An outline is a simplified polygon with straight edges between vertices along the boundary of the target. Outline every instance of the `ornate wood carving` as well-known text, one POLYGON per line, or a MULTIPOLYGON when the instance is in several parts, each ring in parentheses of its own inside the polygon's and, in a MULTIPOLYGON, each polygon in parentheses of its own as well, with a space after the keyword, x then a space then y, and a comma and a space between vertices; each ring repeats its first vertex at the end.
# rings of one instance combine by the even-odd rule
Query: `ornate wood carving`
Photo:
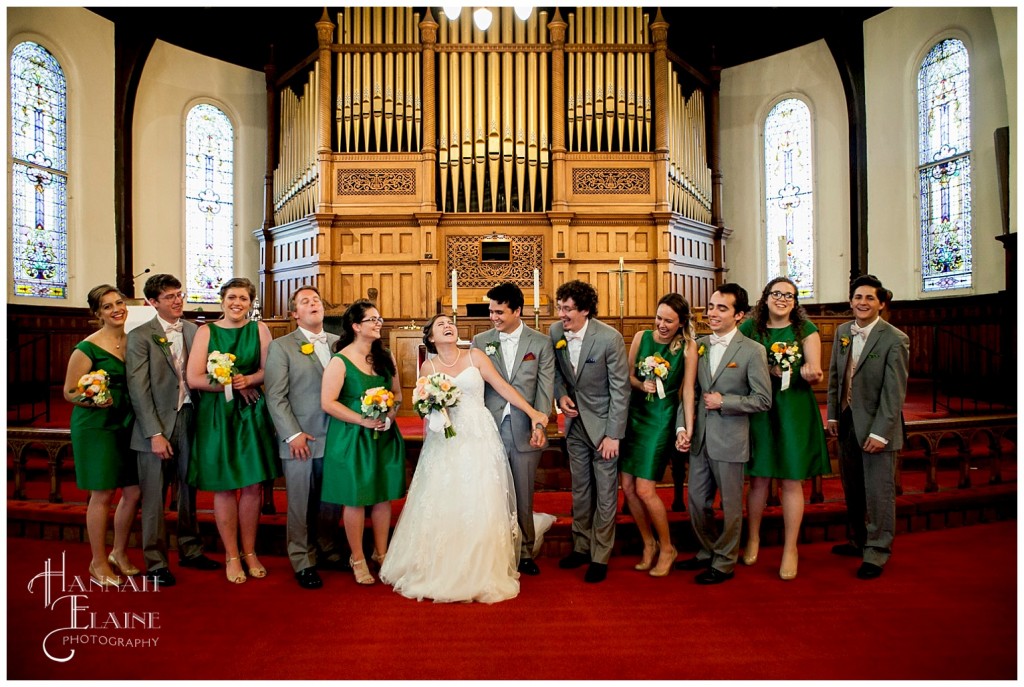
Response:
POLYGON ((414 170, 404 170, 400 169, 385 171, 354 170, 337 170, 337 194, 341 196, 348 195, 416 195, 416 174, 414 170))
MULTIPOLYGON (((473 288, 488 289, 500 282, 509 281, 516 284, 525 291, 533 287, 533 269, 540 269, 542 283, 544 278, 543 251, 543 236, 510 236, 506 238, 511 244, 511 258, 509 262, 494 262, 480 263, 481 236, 448 236, 446 242, 447 265, 458 271, 459 288, 473 288)), ((450 289, 450 277, 446 281, 450 289)))
POLYGON ((650 193, 650 170, 646 168, 574 168, 572 172, 572 185, 573 193, 577 195, 606 195, 613 194, 646 195, 650 193))

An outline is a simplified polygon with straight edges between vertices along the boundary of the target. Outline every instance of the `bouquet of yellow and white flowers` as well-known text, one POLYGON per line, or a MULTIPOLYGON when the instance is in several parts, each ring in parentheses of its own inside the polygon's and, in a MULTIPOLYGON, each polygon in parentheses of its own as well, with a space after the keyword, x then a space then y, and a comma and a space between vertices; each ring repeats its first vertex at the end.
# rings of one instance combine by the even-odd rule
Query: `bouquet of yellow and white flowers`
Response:
POLYGON ((207 366, 208 378, 211 384, 218 384, 223 385, 226 400, 230 402, 232 399, 232 388, 231 384, 232 376, 241 373, 234 363, 236 356, 230 353, 217 351, 213 351, 208 355, 207 366))
POLYGON ((450 420, 447 409, 458 404, 461 397, 461 390, 452 382, 450 377, 442 373, 436 373, 431 375, 418 378, 413 394, 413 406, 421 417, 427 417, 429 428, 433 431, 439 431, 443 428, 445 438, 455 437, 456 432, 450 420))
MULTIPOLYGON (((638 374, 646 381, 655 381, 659 398, 665 398, 665 393, 662 380, 667 378, 671 367, 670 363, 659 355, 655 354, 644 358, 637 364, 638 374)), ((648 393, 645 400, 649 401, 654 400, 654 393, 648 393)))
MULTIPOLYGON (((394 404, 394 393, 382 386, 369 389, 364 392, 361 401, 361 412, 364 417, 376 419, 386 415, 392 408, 394 404)), ((374 430, 373 438, 377 440, 378 431, 374 430)))
POLYGON ((104 370, 100 369, 88 373, 79 379, 76 388, 70 391, 78 394, 76 401, 80 403, 90 403, 96 405, 104 405, 112 401, 109 389, 109 375, 104 370))
POLYGON ((768 362, 770 366, 778 366, 782 371, 782 381, 780 390, 785 390, 789 388, 791 373, 803 355, 800 353, 798 343, 794 341, 793 343, 777 342, 771 344, 768 354, 768 362))

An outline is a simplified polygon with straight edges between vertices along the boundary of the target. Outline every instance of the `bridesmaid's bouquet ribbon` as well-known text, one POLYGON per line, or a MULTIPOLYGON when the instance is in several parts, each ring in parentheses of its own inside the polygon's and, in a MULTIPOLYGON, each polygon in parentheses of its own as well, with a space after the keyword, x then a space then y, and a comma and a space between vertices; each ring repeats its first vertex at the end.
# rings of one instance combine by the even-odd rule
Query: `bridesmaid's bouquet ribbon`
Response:
POLYGON ((104 405, 112 401, 109 389, 109 376, 106 371, 99 369, 85 374, 78 380, 76 388, 70 391, 78 394, 76 401, 80 403, 90 403, 96 405, 104 405))
POLYGON ((784 390, 789 389, 792 371, 802 357, 797 342, 788 343, 784 342, 775 342, 771 346, 768 352, 768 361, 770 366, 778 366, 782 371, 782 377, 780 390, 784 390))
MULTIPOLYGON (((394 394, 388 389, 382 386, 369 389, 364 392, 361 401, 361 412, 363 417, 376 419, 387 415, 394 405, 394 394)), ((378 438, 379 430, 374 430, 373 436, 374 440, 378 438)))
POLYGON ((442 373, 436 373, 431 375, 418 378, 413 394, 413 406, 420 416, 426 418, 431 431, 439 431, 443 429, 445 438, 455 437, 456 432, 451 422, 448 412, 448 408, 456 406, 461 398, 461 390, 452 382, 450 377, 442 373))
MULTIPOLYGON (((666 396, 662 380, 668 376, 671 366, 667 360, 656 354, 645 357, 637 364, 638 374, 647 381, 653 380, 656 384, 658 397, 664 399, 666 396)), ((654 401, 654 393, 648 393, 646 397, 646 401, 654 401)))
POLYGON ((226 402, 231 402, 233 399, 231 381, 233 375, 240 373, 240 372, 233 362, 237 359, 235 355, 227 352, 213 351, 208 355, 207 366, 208 378, 211 384, 218 384, 223 385, 226 402))

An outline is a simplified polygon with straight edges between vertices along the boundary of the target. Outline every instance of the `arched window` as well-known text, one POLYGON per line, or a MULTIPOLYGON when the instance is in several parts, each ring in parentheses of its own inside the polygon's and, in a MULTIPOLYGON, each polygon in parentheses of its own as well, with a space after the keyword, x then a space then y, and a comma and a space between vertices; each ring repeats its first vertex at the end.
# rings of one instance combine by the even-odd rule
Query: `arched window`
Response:
POLYGON ((186 269, 185 286, 188 303, 217 303, 219 285, 233 276, 233 152, 234 146, 233 127, 227 116, 217 107, 202 103, 190 109, 186 122, 185 198, 186 269))
POLYGON ((13 49, 10 62, 11 184, 10 192, 13 290, 16 296, 66 298, 68 282, 67 227, 67 92, 65 75, 59 63, 49 51, 34 42, 22 42, 13 49))
POLYGON ((957 39, 947 39, 935 45, 924 60, 918 73, 919 131, 919 167, 922 289, 927 292, 966 288, 972 285, 970 86, 969 58, 965 45, 957 39))
POLYGON ((779 276, 788 276, 797 284, 799 296, 805 298, 814 297, 814 246, 813 161, 811 145, 811 121, 809 107, 800 99, 788 98, 775 105, 766 118, 764 129, 765 197, 767 275, 769 280, 779 276))

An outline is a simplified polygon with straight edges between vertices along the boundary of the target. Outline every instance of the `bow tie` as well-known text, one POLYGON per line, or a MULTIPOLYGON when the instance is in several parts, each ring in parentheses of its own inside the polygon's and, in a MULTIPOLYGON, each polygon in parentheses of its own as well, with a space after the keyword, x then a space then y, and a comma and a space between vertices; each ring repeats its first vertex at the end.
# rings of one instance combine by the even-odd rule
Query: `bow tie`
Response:
POLYGON ((565 331, 564 336, 567 341, 582 340, 583 334, 576 332, 565 331))
POLYGON ((851 331, 852 335, 856 336, 860 336, 865 341, 869 332, 869 328, 862 328, 855 324, 851 324, 851 331))
POLYGON ((173 324, 167 325, 164 330, 166 334, 172 332, 183 333, 183 325, 180 320, 173 324))
POLYGON ((322 332, 318 334, 309 334, 308 338, 311 343, 317 343, 317 342, 327 344, 327 336, 326 332, 322 332))
POLYGON ((709 339, 710 345, 715 346, 715 345, 728 346, 728 340, 726 337, 713 334, 711 334, 709 339))
POLYGON ((499 341, 502 343, 508 342, 513 344, 517 344, 519 339, 518 335, 503 333, 499 333, 499 341))

